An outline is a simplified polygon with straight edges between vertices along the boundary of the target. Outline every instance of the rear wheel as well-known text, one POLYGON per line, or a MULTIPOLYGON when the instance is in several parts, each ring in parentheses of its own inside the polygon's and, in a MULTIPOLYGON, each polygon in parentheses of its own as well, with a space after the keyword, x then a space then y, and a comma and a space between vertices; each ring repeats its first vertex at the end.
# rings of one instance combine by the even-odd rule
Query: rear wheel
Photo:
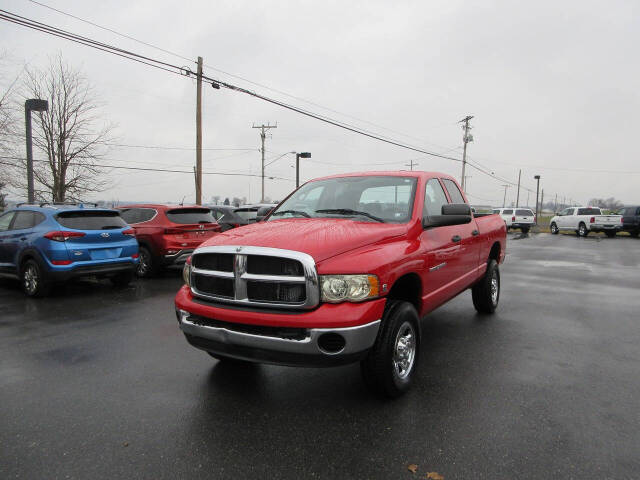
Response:
POLYGON ((495 260, 491 259, 488 263, 484 277, 472 288, 472 298, 475 309, 480 313, 485 314, 490 314, 494 313, 499 303, 500 289, 500 276, 498 264, 495 260))
POLYGON ((616 236, 616 232, 614 231, 605 231, 606 236, 610 238, 612 238, 616 236))
POLYGON ((555 235, 559 233, 559 230, 555 222, 553 223, 551 223, 550 228, 551 234, 553 234, 555 235))
POLYGON ((398 397, 407 391, 410 386, 416 370, 420 343, 419 334, 419 317, 415 308, 410 302, 394 300, 388 300, 376 342, 361 363, 361 370, 365 383, 371 390, 388 397, 398 397))
POLYGON ((122 272, 115 275, 110 278, 110 279, 114 286, 122 288, 127 286, 133 279, 133 272, 129 271, 125 271, 127 272, 122 272))
POLYGON ((578 230, 578 236, 582 237, 586 237, 587 236, 589 232, 585 224, 584 223, 580 223, 578 230))
POLYGON ((139 262, 136 269, 136 274, 138 277, 145 278, 151 277, 156 271, 156 265, 150 250, 146 247, 142 246, 139 249, 139 262))
POLYGON ((39 263, 32 259, 28 259, 23 265, 20 278, 23 291, 27 296, 34 297, 42 297, 48 294, 50 289, 50 285, 44 275, 44 272, 39 263))

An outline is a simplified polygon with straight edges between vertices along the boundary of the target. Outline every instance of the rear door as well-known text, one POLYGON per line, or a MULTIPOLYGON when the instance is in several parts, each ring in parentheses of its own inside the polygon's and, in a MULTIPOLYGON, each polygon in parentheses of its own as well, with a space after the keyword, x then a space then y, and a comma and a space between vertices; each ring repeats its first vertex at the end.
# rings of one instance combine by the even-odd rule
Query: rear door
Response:
POLYGON ((165 214, 169 222, 164 234, 166 248, 187 249, 196 248, 204 241, 210 238, 220 231, 220 227, 216 221, 210 209, 198 207, 186 207, 167 210, 165 214))
POLYGON ((65 242, 71 262, 88 261, 102 261, 129 258, 133 253, 137 253, 137 245, 132 244, 132 236, 121 233, 129 227, 117 211, 85 209, 59 212, 55 217, 56 221, 61 225, 61 230, 75 232, 77 236, 70 237, 65 242))
POLYGON ((515 209, 515 219, 516 217, 515 223, 526 224, 534 224, 535 214, 531 210, 527 209, 515 209))
POLYGON ((31 231, 35 224, 35 212, 24 210, 16 211, 9 230, 5 232, 3 242, 6 261, 10 266, 15 266, 18 251, 24 249, 28 244, 31 235, 31 231))

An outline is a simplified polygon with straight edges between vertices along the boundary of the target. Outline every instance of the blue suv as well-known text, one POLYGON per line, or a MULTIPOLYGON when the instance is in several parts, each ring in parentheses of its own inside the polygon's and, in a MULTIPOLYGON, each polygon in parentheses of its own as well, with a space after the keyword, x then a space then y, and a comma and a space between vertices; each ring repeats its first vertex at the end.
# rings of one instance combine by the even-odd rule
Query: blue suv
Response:
POLYGON ((98 276, 109 277, 115 286, 126 286, 131 280, 138 262, 138 244, 133 231, 120 216, 117 210, 86 207, 82 205, 31 204, 21 205, 0 215, 0 275, 18 278, 26 295, 38 298, 47 294, 52 284, 83 276, 98 276))

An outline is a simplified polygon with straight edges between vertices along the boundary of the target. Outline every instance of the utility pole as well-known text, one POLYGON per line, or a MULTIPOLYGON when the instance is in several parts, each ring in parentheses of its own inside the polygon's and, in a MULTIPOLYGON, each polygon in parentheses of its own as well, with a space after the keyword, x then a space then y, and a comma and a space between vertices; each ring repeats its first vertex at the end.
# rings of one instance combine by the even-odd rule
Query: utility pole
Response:
POLYGON ((504 190, 503 207, 504 208, 506 204, 506 196, 507 190, 509 186, 508 184, 505 184, 501 186, 503 186, 505 190, 504 190))
POLYGON ((259 125, 253 125, 252 128, 256 128, 261 130, 260 134, 261 140, 261 180, 262 184, 261 191, 261 203, 264 203, 264 190, 265 168, 265 148, 266 130, 273 128, 277 128, 277 124, 273 125, 272 126, 269 122, 266 126, 265 124, 259 125))
POLYGON ((537 182, 536 199, 536 208, 535 206, 536 214, 536 225, 537 223, 539 213, 538 209, 539 203, 538 204, 539 195, 539 191, 540 175, 535 175, 534 178, 537 182))
POLYGON ((554 213, 557 212, 558 202, 557 197, 558 197, 556 192, 555 196, 555 200, 554 213))
POLYGON ((519 171, 518 184, 517 189, 516 208, 520 207, 519 206, 519 196, 520 192, 521 174, 521 168, 519 171))
POLYGON ((202 205, 202 87, 203 65, 203 58, 199 56, 197 60, 197 94, 196 117, 196 205, 202 205))
POLYGON ((542 215, 544 204, 544 189, 542 189, 541 192, 540 208, 540 212, 542 215))
POLYGON ((413 171, 413 166, 416 165, 417 167, 418 163, 419 162, 414 162, 414 160, 412 159, 409 164, 405 164, 405 166, 410 166, 410 170, 413 171))
POLYGON ((464 123, 463 128, 464 131, 463 140, 464 145, 463 150, 462 170, 461 181, 462 190, 466 193, 465 182, 466 155, 467 147, 467 143, 473 141, 473 136, 469 134, 470 127, 468 122, 475 117, 471 116, 467 116, 458 123, 464 123))

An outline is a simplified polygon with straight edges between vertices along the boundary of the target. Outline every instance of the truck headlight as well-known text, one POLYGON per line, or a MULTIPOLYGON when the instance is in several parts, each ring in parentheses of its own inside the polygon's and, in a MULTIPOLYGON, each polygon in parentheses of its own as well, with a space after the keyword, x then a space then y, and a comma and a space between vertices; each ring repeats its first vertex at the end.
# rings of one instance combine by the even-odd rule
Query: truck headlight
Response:
POLYGON ((191 257, 189 257, 185 263, 183 267, 183 273, 182 271, 183 279, 185 284, 190 287, 191 261, 191 257))
POLYGON ((333 303, 337 303, 346 301, 357 302, 377 297, 379 294, 379 284, 377 276, 373 275, 362 274, 360 275, 320 275, 320 281, 322 301, 333 303))

